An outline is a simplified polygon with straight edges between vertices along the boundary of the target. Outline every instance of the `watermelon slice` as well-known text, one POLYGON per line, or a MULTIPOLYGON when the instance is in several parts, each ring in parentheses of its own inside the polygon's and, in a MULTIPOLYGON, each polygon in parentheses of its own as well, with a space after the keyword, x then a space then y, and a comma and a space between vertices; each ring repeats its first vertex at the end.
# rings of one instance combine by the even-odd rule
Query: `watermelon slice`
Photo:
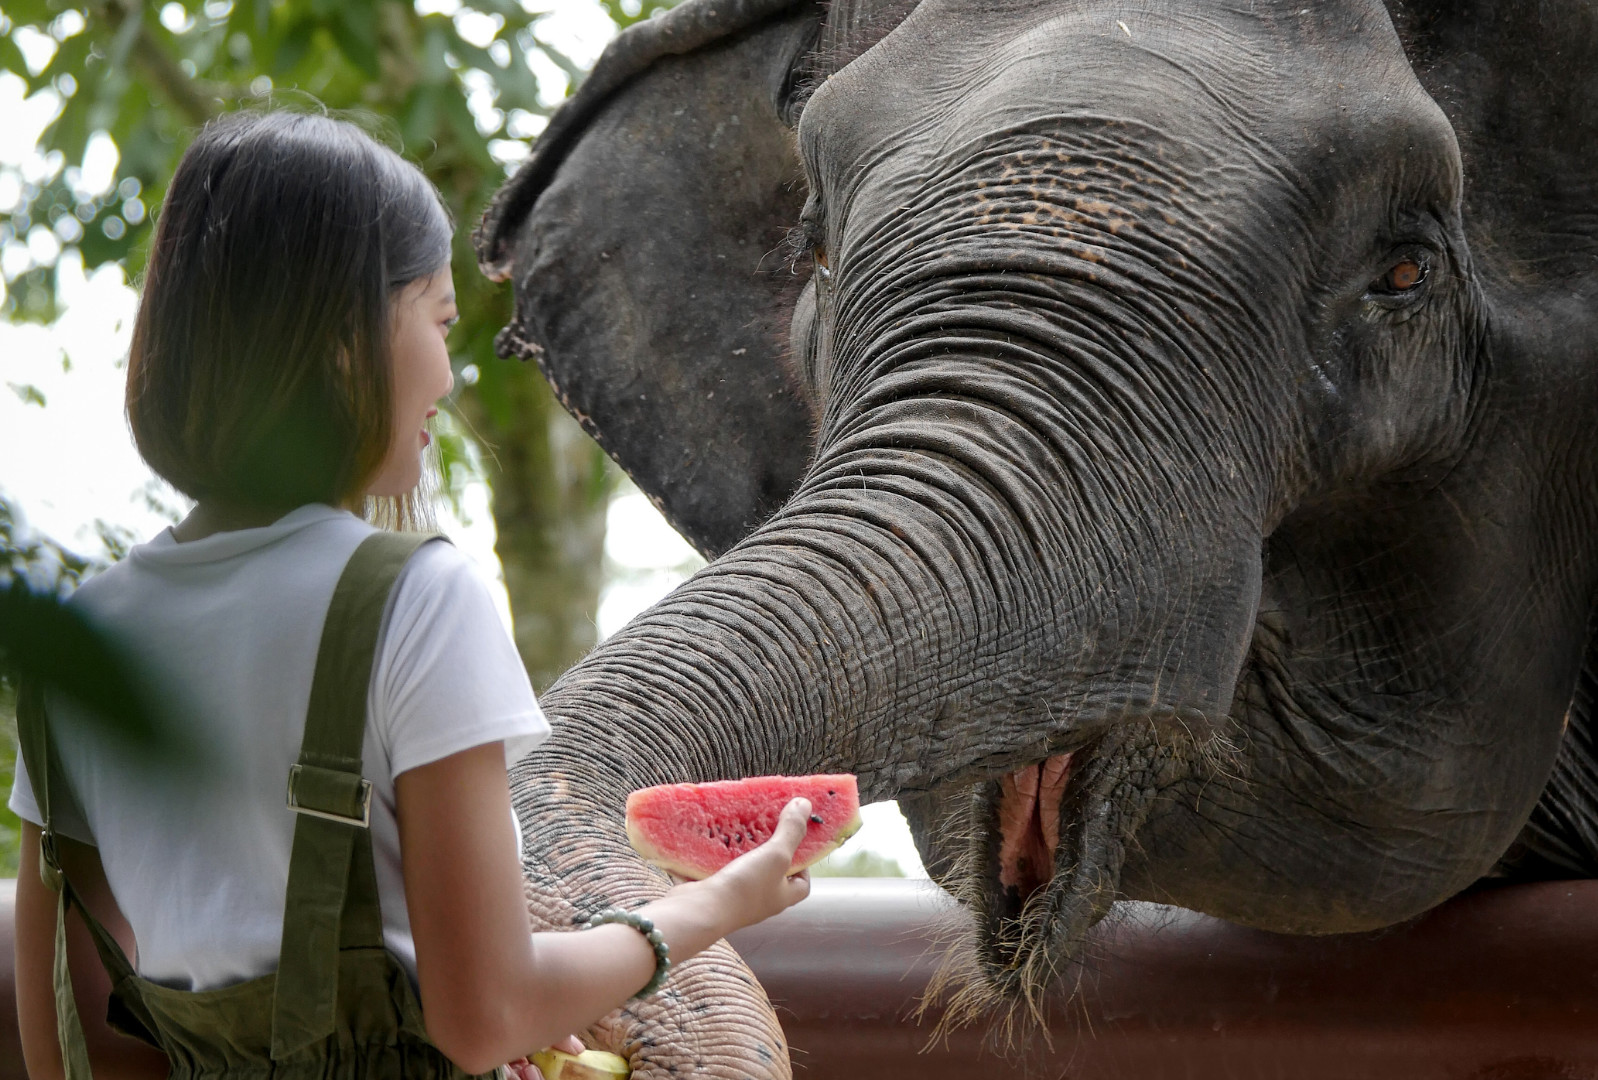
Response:
POLYGON ((862 826, 856 777, 850 774, 819 774, 799 777, 771 776, 696 784, 670 784, 638 790, 629 795, 626 806, 626 828, 630 842, 646 861, 686 879, 702 879, 771 838, 783 808, 795 797, 809 798, 812 808, 807 834, 796 852, 789 873, 804 870, 837 848, 862 826))

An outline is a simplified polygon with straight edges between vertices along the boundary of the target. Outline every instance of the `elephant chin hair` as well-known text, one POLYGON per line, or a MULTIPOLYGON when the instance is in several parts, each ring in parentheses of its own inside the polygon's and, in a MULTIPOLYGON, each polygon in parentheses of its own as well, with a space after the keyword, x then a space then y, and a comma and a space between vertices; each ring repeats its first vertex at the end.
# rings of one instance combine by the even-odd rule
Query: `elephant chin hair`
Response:
POLYGON ((1082 969, 1081 948, 1075 948, 1064 972, 1050 944, 1045 888, 1034 893, 1017 921, 1017 937, 1023 941, 1013 979, 994 979, 993 942, 979 913, 985 906, 988 840, 984 823, 987 817, 980 784, 971 788, 969 812, 948 817, 939 829, 944 842, 958 853, 941 884, 955 899, 935 926, 929 951, 941 957, 913 1016, 917 1024, 933 1020, 925 1049, 947 1040, 957 1029, 984 1027, 986 1049, 1009 1057, 1027 1052, 1040 1036, 1047 1041, 1047 1007, 1050 991, 1063 977, 1082 969))
POLYGON ((989 1048, 999 1052, 1014 1052, 1031 1032, 1045 1029, 1045 1019, 1035 994, 1005 994, 988 976, 983 929, 975 913, 982 905, 986 819, 982 807, 981 784, 975 784, 967 791, 965 812, 943 816, 938 823, 938 849, 957 853, 937 883, 957 901, 946 908, 935 926, 929 951, 940 955, 940 961, 912 1018, 919 1024, 936 1017, 924 1050, 946 1040, 956 1030, 979 1023, 987 1025, 989 1048))
POLYGON ((1227 733, 1228 724, 1149 719, 1084 746, 1063 800, 1060 847, 1052 879, 1027 898, 1019 916, 995 926, 990 916, 995 837, 989 783, 970 786, 961 812, 944 815, 937 824, 937 848, 957 853, 938 883, 956 899, 935 928, 932 950, 942 957, 915 1014, 918 1022, 937 1017, 927 1046, 945 1040, 954 1030, 977 1024, 986 1026, 988 1047, 998 1053, 1024 1053, 1039 1036, 1047 1042, 1047 1012, 1053 992, 1062 989, 1069 1000, 1092 962, 1087 934, 1107 913, 1118 889, 1121 859, 1112 853, 1136 845, 1136 832, 1157 796, 1206 777, 1225 776, 1235 783, 1243 783, 1241 750, 1227 733), (1086 808, 1113 792, 1121 792, 1104 821, 1092 819, 1086 808), (1129 785, 1145 793, 1128 799, 1129 785), (1004 964, 1001 949, 1012 953, 1011 962, 1004 964))

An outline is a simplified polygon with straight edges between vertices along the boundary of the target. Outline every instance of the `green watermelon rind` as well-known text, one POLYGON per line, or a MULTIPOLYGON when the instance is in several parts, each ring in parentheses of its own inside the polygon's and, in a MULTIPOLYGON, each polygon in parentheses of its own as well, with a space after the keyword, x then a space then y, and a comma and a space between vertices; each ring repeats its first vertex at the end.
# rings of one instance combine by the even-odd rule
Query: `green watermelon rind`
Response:
MULTIPOLYGON (((633 817, 630 808, 625 823, 629 843, 646 862, 673 875, 691 880, 701 880, 712 875, 730 862, 731 857, 712 866, 680 860, 656 846, 644 833, 633 817)), ((832 839, 803 859, 796 856, 789 869, 789 875, 796 874, 814 865, 835 851, 856 834, 863 824, 858 802, 851 818, 838 828, 832 839)), ((673 785, 662 785, 662 787, 694 787, 699 785, 673 785)), ((754 777, 749 780, 769 780, 773 777, 754 777)), ((635 796, 654 789, 641 789, 635 796)), ((807 777, 794 777, 788 779, 810 779, 807 777)))

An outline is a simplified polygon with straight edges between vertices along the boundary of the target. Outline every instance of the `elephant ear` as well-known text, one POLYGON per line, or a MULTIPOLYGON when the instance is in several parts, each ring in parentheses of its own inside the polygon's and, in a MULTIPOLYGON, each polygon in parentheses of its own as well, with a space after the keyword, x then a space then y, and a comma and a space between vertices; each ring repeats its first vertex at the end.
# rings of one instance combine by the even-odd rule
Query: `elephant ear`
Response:
POLYGON ((475 236, 481 267, 492 278, 514 281, 515 317, 498 338, 499 353, 535 359, 565 405, 683 534, 707 557, 724 552, 785 502, 809 463, 813 423, 808 398, 789 370, 786 353, 789 320, 803 282, 790 272, 783 246, 807 196, 787 114, 798 68, 818 40, 822 8, 809 0, 690 0, 665 15, 631 27, 612 43, 580 89, 553 118, 527 161, 496 196, 475 236))
POLYGON ((1419 79, 1450 119, 1460 143, 1465 173, 1465 217, 1474 255, 1495 275, 1523 284, 1598 282, 1598 3, 1587 0, 1388 0, 1390 11, 1419 79))

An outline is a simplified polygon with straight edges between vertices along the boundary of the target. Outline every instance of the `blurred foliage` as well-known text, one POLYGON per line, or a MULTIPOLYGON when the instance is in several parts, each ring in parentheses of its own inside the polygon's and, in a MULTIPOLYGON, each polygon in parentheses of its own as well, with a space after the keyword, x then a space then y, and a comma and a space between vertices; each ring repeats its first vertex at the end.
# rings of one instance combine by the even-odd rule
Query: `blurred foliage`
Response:
MULTIPOLYGON (((8 798, 13 782, 17 752, 15 718, 15 691, 8 681, 0 676, 0 787, 8 798)), ((0 877, 16 877, 20 850, 20 821, 0 799, 0 877)))
MULTIPOLYGON (((512 0, 471 0, 448 15, 402 0, 212 0, 147 4, 134 0, 7 0, 0 4, 0 66, 24 78, 30 94, 45 92, 59 98, 59 112, 38 143, 52 170, 44 183, 23 183, 21 202, 0 221, 0 245, 47 228, 58 245, 79 250, 87 270, 113 260, 137 277, 157 208, 180 155, 201 123, 222 111, 239 107, 324 107, 378 118, 375 134, 404 151, 437 183, 458 222, 456 265, 462 317, 453 346, 489 413, 504 422, 509 407, 491 341, 509 314, 509 292, 471 273, 470 226, 560 99, 585 74, 579 65, 539 35, 538 22, 551 11, 512 0), (114 147, 116 167, 103 190, 87 189, 85 164, 91 141, 102 158, 114 147)), ((9 317, 48 320, 56 313, 53 267, 37 264, 11 282, 2 312, 9 317)), ((660 0, 599 0, 601 7, 623 28, 672 5, 660 0)))
POLYGON ((677 0, 598 0, 599 5, 619 28, 623 29, 649 18, 674 6, 677 0))
POLYGON ((49 592, 64 596, 76 587, 88 573, 97 568, 96 564, 31 531, 22 523, 16 509, 0 494, 0 590, 5 588, 15 581, 25 582, 34 592, 49 592))
MULTIPOLYGON (((438 186, 458 225, 454 269, 461 317, 450 345, 459 389, 451 420, 438 430, 443 493, 459 513, 463 488, 479 476, 489 484, 519 649, 540 689, 594 644, 605 508, 616 473, 600 450, 559 410, 535 369, 495 357, 492 340, 510 316, 510 290, 478 275, 468 236, 489 199, 583 69, 540 34, 539 23, 561 0, 160 0, 0 0, 0 66, 26 80, 29 94, 57 102, 57 114, 38 142, 46 166, 42 178, 20 177, 20 202, 0 219, 0 248, 14 263, 0 315, 47 322, 58 313, 52 251, 77 250, 87 271, 112 260, 137 279, 155 214, 182 150, 206 119, 233 108, 323 108, 351 117, 418 163, 438 186)), ((596 0, 619 27, 669 8, 676 0, 596 0)))
MULTIPOLYGON (((15 768, 16 700, 19 675, 77 698, 132 750, 172 759, 174 748, 157 725, 134 675, 118 648, 64 603, 65 596, 94 568, 93 563, 27 531, 6 499, 0 498, 0 740, 0 782, 8 794, 15 768)), ((18 823, 9 810, 0 811, 0 873, 14 872, 18 823)))
MULTIPOLYGON (((61 595, 70 590, 93 568, 91 562, 27 531, 8 502, 0 496, 0 593, 9 594, 10 590, 21 585, 38 594, 61 595)), ((15 671, 7 660, 3 640, 8 633, 21 634, 26 628, 0 611, 0 794, 0 876, 15 876, 17 866, 20 822, 3 803, 9 795, 16 761, 15 716, 16 691, 15 671)))
POLYGON ((867 849, 858 849, 845 857, 841 852, 835 852, 810 868, 812 877, 906 877, 905 873, 896 860, 867 849))
MULTIPOLYGON (((362 112, 378 122, 362 124, 418 162, 438 185, 459 224, 456 270, 473 268, 468 232, 513 160, 561 97, 562 86, 541 86, 530 60, 572 85, 582 77, 580 67, 537 34, 538 16, 514 0, 475 0, 452 14, 422 14, 403 0, 219 0, 164 4, 122 0, 6 0, 1 6, 0 65, 26 79, 29 92, 54 94, 60 109, 37 146, 52 168, 48 181, 23 184, 21 201, 0 225, 0 242, 26 238, 34 229, 48 228, 59 245, 79 250, 86 270, 114 260, 137 278, 157 208, 179 156, 203 121, 229 108, 286 106, 362 112), (114 148, 116 167, 103 190, 88 190, 84 165, 92 141, 102 159, 114 148)), ((463 318, 454 343, 461 367, 476 362, 478 391, 492 411, 500 409, 491 340, 508 314, 509 292, 469 273, 458 273, 463 318)), ((56 312, 53 268, 38 264, 10 282, 4 314, 48 321, 56 312)))

